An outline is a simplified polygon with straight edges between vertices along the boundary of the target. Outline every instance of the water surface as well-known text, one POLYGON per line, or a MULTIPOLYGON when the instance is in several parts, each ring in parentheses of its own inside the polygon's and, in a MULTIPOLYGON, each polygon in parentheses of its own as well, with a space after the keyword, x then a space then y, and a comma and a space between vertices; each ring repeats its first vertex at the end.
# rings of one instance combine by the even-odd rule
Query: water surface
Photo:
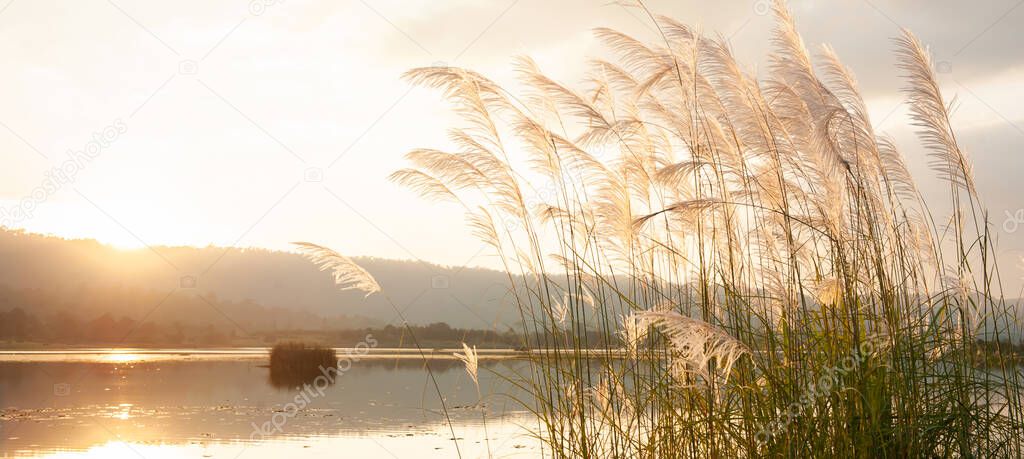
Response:
POLYGON ((535 421, 507 396, 526 396, 504 379, 526 371, 526 363, 503 351, 482 355, 480 381, 483 403, 462 364, 445 351, 435 352, 427 361, 446 402, 447 418, 424 361, 415 350, 377 350, 359 357, 328 386, 298 388, 271 382, 264 348, 204 350, 175 349, 163 350, 88 349, 59 351, 0 351, 0 449, 6 457, 194 458, 457 457, 456 443, 463 457, 512 457, 532 457, 540 454, 539 445, 523 429, 535 421))

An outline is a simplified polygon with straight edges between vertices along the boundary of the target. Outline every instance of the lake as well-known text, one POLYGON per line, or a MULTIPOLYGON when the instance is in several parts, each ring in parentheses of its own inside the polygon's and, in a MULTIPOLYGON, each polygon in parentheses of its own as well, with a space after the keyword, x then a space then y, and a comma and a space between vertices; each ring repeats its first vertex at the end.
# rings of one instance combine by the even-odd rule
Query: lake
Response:
MULTIPOLYGON (((461 362, 450 358, 449 351, 439 351, 426 360, 443 394, 451 422, 450 428, 423 358, 414 350, 375 349, 364 355, 354 355, 330 385, 308 385, 304 389, 271 377, 265 348, 205 350, 84 349, 49 351, 0 351, 0 449, 4 457, 87 458, 208 458, 447 457, 534 457, 542 454, 538 441, 530 437, 525 427, 537 428, 535 419, 508 396, 529 400, 527 395, 505 379, 528 371, 528 362, 511 358, 515 353, 481 351, 480 386, 484 403, 479 403, 477 389, 461 362)), ((351 351, 339 348, 339 357, 351 351)))

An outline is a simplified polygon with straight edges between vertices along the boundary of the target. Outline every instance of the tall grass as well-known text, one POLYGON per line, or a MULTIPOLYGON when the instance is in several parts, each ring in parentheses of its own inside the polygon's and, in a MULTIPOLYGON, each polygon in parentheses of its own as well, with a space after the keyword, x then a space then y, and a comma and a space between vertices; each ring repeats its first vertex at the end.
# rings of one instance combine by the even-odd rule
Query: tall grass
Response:
POLYGON ((778 2, 769 73, 760 79, 744 71, 723 39, 709 38, 672 19, 650 15, 661 37, 647 44, 615 30, 597 29, 596 34, 618 58, 592 61, 585 85, 573 89, 549 78, 527 57, 515 61, 523 89, 514 92, 473 71, 446 67, 417 68, 407 73, 410 82, 442 90, 464 122, 449 135, 455 151, 420 149, 407 154, 412 167, 394 172, 392 179, 433 198, 454 201, 465 208, 471 228, 498 253, 511 279, 533 368, 522 382, 537 398, 538 434, 558 457, 702 457, 775 456, 884 457, 931 456, 1024 456, 1020 371, 1002 355, 979 348, 977 338, 997 343, 1020 331, 1000 289, 990 225, 975 188, 969 159, 958 143, 926 49, 909 31, 894 41, 912 119, 935 172, 948 186, 948 200, 924 201, 894 142, 875 132, 854 78, 827 45, 811 58, 784 3, 778 2))

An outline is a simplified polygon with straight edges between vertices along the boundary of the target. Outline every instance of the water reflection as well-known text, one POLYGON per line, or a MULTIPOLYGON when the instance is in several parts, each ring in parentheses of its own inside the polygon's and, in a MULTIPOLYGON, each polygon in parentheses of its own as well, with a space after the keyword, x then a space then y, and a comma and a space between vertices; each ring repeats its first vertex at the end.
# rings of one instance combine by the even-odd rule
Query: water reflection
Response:
MULTIPOLYGON (((464 371, 464 364, 457 360, 445 358, 433 358, 426 361, 416 356, 404 355, 399 357, 388 356, 384 359, 380 356, 356 357, 349 359, 341 358, 340 363, 328 368, 321 367, 313 368, 276 368, 272 366, 260 364, 258 366, 268 368, 268 384, 276 389, 297 390, 306 385, 313 385, 317 377, 324 376, 331 386, 354 366, 359 371, 370 369, 399 372, 399 378, 406 374, 425 374, 427 366, 432 372, 444 373, 464 371)), ((484 368, 507 367, 507 362, 501 364, 495 360, 484 360, 481 364, 484 368)))
POLYGON ((459 454, 443 428, 413 433, 390 433, 368 432, 328 437, 294 437, 284 440, 255 443, 196 441, 176 443, 111 441, 75 451, 18 452, 26 457, 40 457, 52 459, 120 459, 241 458, 279 458, 283 457, 317 459, 344 457, 372 458, 381 457, 453 458, 459 455, 469 458, 498 457, 507 458, 540 456, 540 451, 533 441, 522 434, 523 430, 519 424, 506 421, 489 425, 490 445, 480 440, 484 436, 482 426, 459 425, 460 439, 459 454))
POLYGON ((103 360, 110 362, 117 363, 124 363, 138 361, 143 360, 143 356, 135 353, 130 353, 116 352, 107 355, 103 357, 103 360))
MULTIPOLYGON (((250 442, 255 427, 272 419, 300 394, 293 385, 274 382, 264 360, 245 353, 216 359, 171 358, 126 352, 86 361, 59 361, 51 357, 29 361, 0 361, 0 451, 16 457, 55 453, 57 457, 115 457, 135 447, 147 459, 158 457, 234 457, 242 447, 251 449, 244 457, 331 457, 330 448, 380 444, 401 449, 405 444, 427 446, 442 457, 452 457, 451 433, 442 421, 441 405, 420 359, 370 358, 356 361, 319 395, 308 397, 310 402, 263 442, 250 442)), ((520 437, 518 424, 530 421, 510 398, 492 394, 525 395, 493 372, 505 376, 525 372, 525 362, 513 360, 482 361, 490 371, 481 371, 481 385, 486 400, 488 425, 492 437, 510 441, 510 453, 528 450, 533 441, 520 437)), ((456 360, 431 360, 429 365, 442 391, 458 436, 464 438, 465 448, 484 444, 480 423, 482 418, 473 384, 456 360)), ((364 457, 380 456, 379 445, 376 453, 364 457)))

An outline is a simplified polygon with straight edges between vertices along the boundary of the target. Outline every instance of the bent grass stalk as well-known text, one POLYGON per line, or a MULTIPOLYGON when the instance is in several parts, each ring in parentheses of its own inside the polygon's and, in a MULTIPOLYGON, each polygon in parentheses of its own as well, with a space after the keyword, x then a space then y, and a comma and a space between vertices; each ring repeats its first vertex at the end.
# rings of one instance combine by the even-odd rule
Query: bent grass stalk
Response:
MULTIPOLYGON (((301 253, 314 263, 320 267, 321 271, 330 271, 339 290, 357 290, 365 292, 366 296, 384 291, 372 275, 349 258, 333 250, 316 244, 305 242, 297 242, 293 245, 298 247, 301 253)), ((458 457, 462 457, 455 431, 446 405, 445 398, 430 367, 430 363, 401 310, 393 303, 389 297, 385 296, 395 313, 402 321, 420 355, 441 404, 443 415, 451 433, 458 457)))

